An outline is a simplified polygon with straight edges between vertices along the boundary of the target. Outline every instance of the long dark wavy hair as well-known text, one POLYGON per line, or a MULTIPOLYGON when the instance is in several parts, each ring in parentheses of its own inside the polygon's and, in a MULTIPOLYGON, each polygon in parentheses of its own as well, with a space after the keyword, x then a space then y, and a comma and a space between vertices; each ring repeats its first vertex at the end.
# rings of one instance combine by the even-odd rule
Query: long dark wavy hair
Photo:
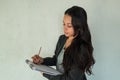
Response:
POLYGON ((68 73, 71 68, 75 66, 77 66, 80 70, 80 71, 84 73, 85 72, 90 75, 91 73, 92 75, 92 67, 95 62, 94 58, 93 57, 93 48, 91 40, 91 36, 90 31, 88 27, 87 18, 87 14, 85 10, 82 7, 74 6, 70 8, 65 11, 65 15, 67 15, 71 16, 72 20, 72 23, 75 34, 74 35, 76 36, 73 40, 71 44, 68 48, 66 48, 63 60, 63 66, 66 74, 67 73, 68 73))

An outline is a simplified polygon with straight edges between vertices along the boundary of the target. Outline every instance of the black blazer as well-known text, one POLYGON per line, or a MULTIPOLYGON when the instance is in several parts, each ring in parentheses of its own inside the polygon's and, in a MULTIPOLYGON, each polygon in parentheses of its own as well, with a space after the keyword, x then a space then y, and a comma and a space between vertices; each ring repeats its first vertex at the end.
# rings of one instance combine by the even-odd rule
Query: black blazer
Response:
MULTIPOLYGON (((76 66, 72 67, 72 68, 69 72, 67 76, 66 74, 54 76, 43 73, 43 76, 49 79, 50 80, 87 80, 85 74, 81 72, 79 68, 76 66)), ((42 63, 42 64, 50 66, 56 66, 57 58, 65 43, 67 38, 66 37, 65 35, 61 35, 59 38, 58 42, 57 43, 55 51, 55 55, 52 57, 48 57, 44 58, 44 63, 42 63)))

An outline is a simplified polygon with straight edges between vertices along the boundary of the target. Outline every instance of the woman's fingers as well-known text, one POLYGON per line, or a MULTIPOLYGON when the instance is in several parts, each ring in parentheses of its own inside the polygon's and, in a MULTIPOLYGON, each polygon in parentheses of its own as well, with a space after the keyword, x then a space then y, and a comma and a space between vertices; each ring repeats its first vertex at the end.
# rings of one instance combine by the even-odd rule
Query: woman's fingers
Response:
POLYGON ((41 64, 43 61, 43 57, 42 59, 39 55, 35 55, 31 58, 33 59, 33 63, 37 64, 41 64))

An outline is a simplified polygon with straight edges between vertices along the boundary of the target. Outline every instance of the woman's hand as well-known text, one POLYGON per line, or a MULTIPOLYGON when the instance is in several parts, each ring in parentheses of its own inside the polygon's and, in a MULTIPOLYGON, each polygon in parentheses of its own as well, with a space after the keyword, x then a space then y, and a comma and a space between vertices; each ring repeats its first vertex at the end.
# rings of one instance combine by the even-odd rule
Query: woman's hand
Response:
POLYGON ((43 58, 38 55, 35 55, 32 57, 33 63, 38 64, 44 63, 42 62, 44 61, 43 58))

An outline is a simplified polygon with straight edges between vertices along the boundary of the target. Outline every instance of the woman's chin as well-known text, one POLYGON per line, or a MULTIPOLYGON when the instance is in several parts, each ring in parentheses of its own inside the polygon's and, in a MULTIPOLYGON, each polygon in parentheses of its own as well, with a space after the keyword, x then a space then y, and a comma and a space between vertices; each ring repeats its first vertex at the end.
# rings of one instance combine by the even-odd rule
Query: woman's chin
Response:
POLYGON ((67 34, 63 34, 67 37, 69 37, 69 35, 67 34))

